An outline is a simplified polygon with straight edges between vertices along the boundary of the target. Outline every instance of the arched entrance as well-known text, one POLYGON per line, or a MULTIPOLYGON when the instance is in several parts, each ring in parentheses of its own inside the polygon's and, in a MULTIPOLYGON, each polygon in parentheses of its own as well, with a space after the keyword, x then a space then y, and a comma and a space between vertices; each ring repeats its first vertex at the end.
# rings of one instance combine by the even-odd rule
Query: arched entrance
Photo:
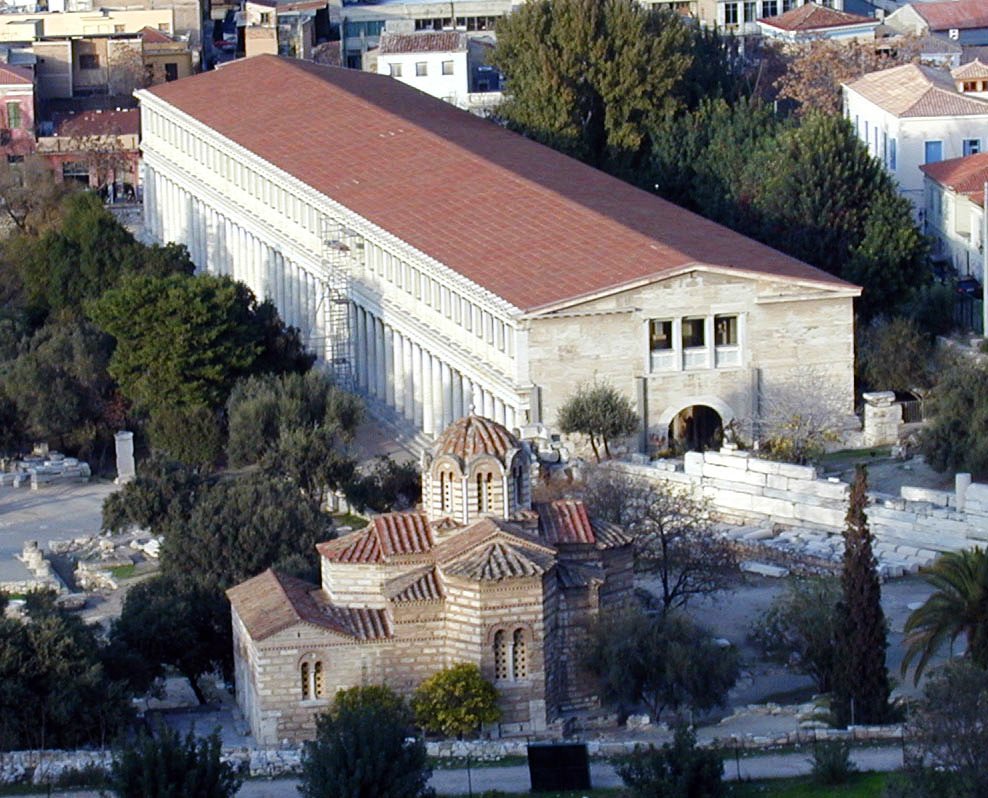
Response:
POLYGON ((718 411, 707 405, 697 404, 688 406, 675 415, 669 423, 668 438, 671 446, 681 451, 700 451, 717 448, 721 445, 723 436, 723 420, 718 411))

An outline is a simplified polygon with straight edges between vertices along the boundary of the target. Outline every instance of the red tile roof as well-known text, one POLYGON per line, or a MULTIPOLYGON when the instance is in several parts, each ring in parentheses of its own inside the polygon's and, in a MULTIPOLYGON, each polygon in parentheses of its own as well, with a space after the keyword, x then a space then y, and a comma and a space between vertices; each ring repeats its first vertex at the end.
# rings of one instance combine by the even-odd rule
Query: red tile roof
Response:
POLYGON ((33 74, 31 70, 21 66, 4 64, 0 66, 0 85, 33 85, 33 74))
POLYGON ((166 33, 155 28, 149 27, 144 27, 139 32, 143 42, 150 44, 174 44, 176 40, 166 33))
POLYGON ((981 78, 988 77, 988 65, 983 62, 978 58, 975 59, 951 70, 951 76, 956 79, 962 79, 981 78))
POLYGON ((390 626, 383 610, 358 610, 330 605, 315 587, 301 580, 268 570, 228 590, 227 596, 253 640, 260 641, 299 623, 312 624, 340 634, 364 640, 390 636, 390 626))
POLYGON ((945 0, 941 2, 917 2, 911 4, 912 9, 924 19, 932 31, 941 31, 953 29, 961 30, 965 29, 988 28, 988 2, 984 0, 945 0))
POLYGON ((373 517, 369 525, 362 530, 348 534, 336 539, 318 544, 317 549, 322 556, 331 561, 368 564, 385 562, 396 556, 421 554, 430 550, 434 544, 433 534, 425 514, 420 512, 384 513, 373 517))
POLYGON ((444 597, 444 593, 439 575, 433 565, 396 577, 385 585, 384 592, 387 598, 396 603, 402 603, 426 601, 441 601, 444 597))
POLYGON ((964 194, 979 204, 983 204, 984 185, 988 180, 988 152, 942 161, 935 163, 921 165, 920 168, 928 177, 941 185, 958 193, 964 194))
POLYGON ((380 54, 425 53, 439 53, 463 51, 467 49, 467 39, 466 34, 456 31, 444 31, 440 32, 426 31, 411 33, 394 33, 385 31, 381 34, 379 48, 380 54))
POLYGON ((480 455, 492 455, 504 463, 505 456, 513 450, 520 448, 520 443, 504 426, 490 419, 472 414, 456 421, 446 428, 433 445, 432 450, 434 456, 451 455, 464 461, 480 455))
POLYGON ((539 528, 541 536, 553 545, 574 543, 593 544, 595 540, 591 524, 586 507, 582 501, 566 500, 558 500, 550 502, 537 504, 534 506, 539 516, 539 528))
POLYGON ((951 75, 942 69, 916 64, 907 64, 870 73, 843 85, 897 117, 975 116, 988 115, 988 103, 984 100, 958 92, 951 75))
POLYGON ((449 575, 480 581, 501 581, 507 579, 536 577, 548 572, 555 564, 555 558, 551 555, 541 551, 514 546, 504 540, 496 540, 486 545, 471 551, 461 558, 443 566, 443 572, 449 575))
POLYGON ((57 136, 71 137, 138 135, 140 128, 140 114, 137 108, 114 110, 94 110, 65 115, 54 114, 53 119, 57 136))
POLYGON ((384 76, 264 54, 146 90, 218 132, 521 309, 533 310, 703 266, 803 281, 834 289, 854 289, 850 284, 545 147, 384 76))
POLYGON ((876 18, 853 14, 818 5, 814 3, 805 3, 804 5, 790 10, 783 14, 758 20, 761 23, 783 30, 797 32, 803 32, 815 30, 873 23, 877 26, 879 22, 876 18))

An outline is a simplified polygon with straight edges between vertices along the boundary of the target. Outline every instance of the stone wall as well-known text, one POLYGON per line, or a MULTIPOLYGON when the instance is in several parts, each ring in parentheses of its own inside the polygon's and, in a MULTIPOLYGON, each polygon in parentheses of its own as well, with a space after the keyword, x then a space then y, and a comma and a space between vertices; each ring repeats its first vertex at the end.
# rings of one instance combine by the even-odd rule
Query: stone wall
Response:
MULTIPOLYGON (((760 543, 794 553, 802 552, 828 560, 838 559, 850 486, 836 478, 820 478, 814 468, 764 460, 745 452, 725 448, 718 452, 688 452, 682 460, 660 460, 647 464, 615 463, 615 468, 659 482, 679 486, 706 500, 717 517, 734 526, 723 529, 725 534, 743 544, 760 543)), ((956 491, 940 491, 903 486, 899 497, 872 491, 867 515, 876 541, 875 550, 886 576, 898 576, 930 564, 939 553, 988 544, 988 485, 970 484, 970 475, 959 475, 956 491)))

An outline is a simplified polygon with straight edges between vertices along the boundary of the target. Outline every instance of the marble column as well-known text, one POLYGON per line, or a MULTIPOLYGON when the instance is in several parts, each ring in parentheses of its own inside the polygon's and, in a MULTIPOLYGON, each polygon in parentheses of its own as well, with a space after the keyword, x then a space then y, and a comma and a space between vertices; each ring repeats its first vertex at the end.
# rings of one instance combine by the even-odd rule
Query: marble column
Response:
POLYGON ((444 362, 441 363, 442 395, 441 393, 443 426, 444 428, 450 425, 454 419, 453 413, 452 394, 452 374, 450 366, 444 362))
POLYGON ((411 368, 413 391, 412 390, 413 407, 412 420, 417 427, 422 428, 424 421, 424 391, 422 362, 423 358, 423 352, 419 344, 411 344, 411 368))
POLYGON ((393 406, 399 415, 403 415, 405 407, 406 384, 404 346, 404 337, 396 330, 392 330, 393 364, 392 368, 393 374, 393 387, 394 397, 393 406))
POLYGON ((415 417, 414 402, 415 385, 413 367, 413 346, 411 340, 404 335, 402 338, 402 348, 403 364, 402 368, 404 389, 403 396, 403 403, 402 412, 406 419, 413 422, 415 417))
POLYGON ((428 434, 434 434, 436 430, 434 407, 432 356, 423 349, 421 366, 422 372, 421 378, 422 418, 422 427, 424 432, 428 434))
POLYGON ((384 325, 383 337, 384 341, 385 362, 384 369, 385 387, 383 399, 388 406, 395 407, 395 370, 394 366, 395 360, 393 343, 395 333, 388 325, 384 325))

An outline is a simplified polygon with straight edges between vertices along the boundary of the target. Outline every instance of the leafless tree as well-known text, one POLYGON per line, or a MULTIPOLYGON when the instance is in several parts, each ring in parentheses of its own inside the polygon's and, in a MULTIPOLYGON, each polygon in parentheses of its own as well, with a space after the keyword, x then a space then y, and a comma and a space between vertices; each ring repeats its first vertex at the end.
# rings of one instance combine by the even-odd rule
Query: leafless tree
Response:
POLYGON ((28 155, 20 163, 11 163, 6 159, 0 159, 0 210, 20 231, 32 234, 39 233, 57 220, 60 201, 69 188, 56 180, 51 166, 40 156, 28 155))
POLYGON ((582 495, 593 517, 622 526, 634 539, 636 569, 657 578, 661 592, 660 599, 663 610, 685 606, 694 597, 713 593, 731 584, 736 577, 738 561, 737 554, 730 542, 715 533, 708 504, 693 496, 688 488, 627 474, 613 468, 602 467, 590 471, 582 487, 582 495))
POLYGON ((772 458, 804 465, 822 454, 827 444, 838 441, 848 424, 850 415, 846 402, 831 379, 818 369, 804 368, 798 370, 787 383, 774 385, 760 393, 760 413, 755 425, 756 435, 762 450, 768 453, 772 458))

